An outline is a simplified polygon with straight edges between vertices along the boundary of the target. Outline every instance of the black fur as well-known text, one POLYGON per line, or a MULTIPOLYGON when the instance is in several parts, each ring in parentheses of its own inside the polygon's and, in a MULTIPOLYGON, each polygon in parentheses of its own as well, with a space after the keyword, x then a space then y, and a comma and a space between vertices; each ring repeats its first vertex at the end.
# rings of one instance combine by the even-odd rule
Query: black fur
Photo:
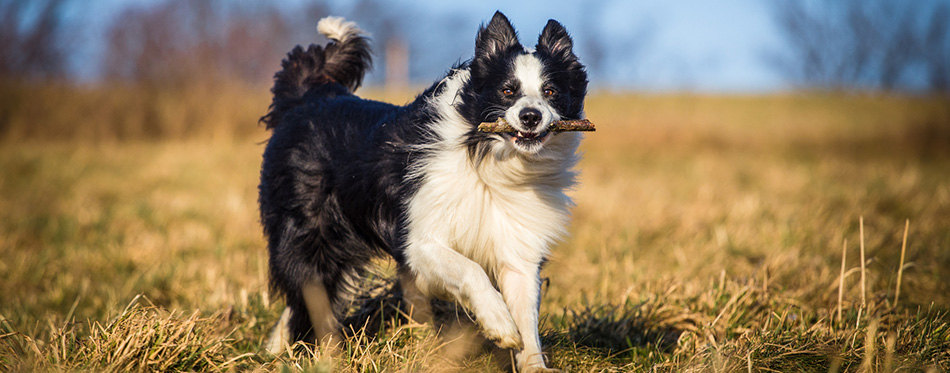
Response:
MULTIPOLYGON (((365 72, 371 67, 371 55, 368 38, 358 35, 354 35, 343 42, 334 40, 325 47, 311 44, 305 52, 301 46, 296 46, 281 63, 282 69, 275 74, 275 83, 272 89, 273 99, 269 113, 260 120, 266 124, 266 129, 273 129, 280 121, 280 117, 289 110, 303 103, 303 97, 310 88, 336 83, 348 88, 352 93, 361 85, 365 72)), ((336 93, 326 92, 331 95, 336 93)))
MULTIPOLYGON (((441 93, 445 86, 436 83, 404 107, 359 98, 354 94, 371 62, 368 40, 361 36, 342 41, 335 41, 324 47, 312 45, 305 50, 298 46, 289 53, 276 74, 270 111, 261 119, 273 132, 264 152, 259 189, 261 221, 268 240, 271 287, 284 297, 292 312, 290 330, 294 339, 312 341, 311 326, 300 289, 308 281, 321 280, 332 302, 337 304, 347 290, 343 280, 349 274, 359 272, 373 257, 390 254, 400 266, 404 265, 406 203, 415 193, 419 181, 410 176, 410 166, 427 155, 421 145, 432 140, 429 126, 438 119, 439 114, 428 99, 441 93)), ((449 74, 467 68, 471 73, 470 81, 462 88, 459 111, 471 127, 466 143, 472 148, 473 161, 486 155, 488 142, 504 141, 499 135, 476 132, 477 123, 498 118, 485 115, 486 107, 505 102, 498 89, 509 82, 512 58, 525 52, 508 20, 497 12, 490 24, 479 30, 474 60, 455 67, 449 74)), ((584 69, 570 50, 570 40, 560 23, 550 21, 539 40, 536 55, 552 67, 547 71, 562 91, 575 93, 557 97, 564 118, 580 118, 587 81, 584 69)))

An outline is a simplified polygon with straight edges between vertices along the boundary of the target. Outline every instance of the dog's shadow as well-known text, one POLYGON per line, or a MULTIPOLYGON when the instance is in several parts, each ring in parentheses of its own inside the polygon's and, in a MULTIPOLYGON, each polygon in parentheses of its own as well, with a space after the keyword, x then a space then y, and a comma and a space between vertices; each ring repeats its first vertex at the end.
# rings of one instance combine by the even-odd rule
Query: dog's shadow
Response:
POLYGON ((651 301, 638 303, 628 303, 621 305, 608 304, 602 305, 585 305, 580 310, 564 309, 560 315, 549 318, 549 322, 553 327, 546 329, 541 340, 547 344, 556 344, 583 347, 585 352, 594 352, 606 357, 623 359, 641 354, 669 353, 675 348, 680 337, 684 332, 697 330, 700 324, 699 317, 691 314, 685 314, 651 301))
MULTIPOLYGON (((597 353, 606 357, 623 359, 627 356, 653 351, 663 353, 672 351, 682 333, 696 328, 698 320, 678 314, 671 314, 668 309, 652 301, 637 304, 584 306, 578 310, 565 309, 559 314, 550 315, 542 321, 541 343, 550 357, 550 350, 564 348, 585 353, 597 353)), ((414 311, 404 297, 404 290, 396 280, 378 278, 368 284, 346 310, 341 310, 343 333, 350 337, 359 334, 371 339, 383 335, 397 327, 420 320, 410 316, 414 311)), ((455 348, 457 359, 470 359, 487 356, 499 370, 511 370, 512 355, 510 351, 499 348, 476 331, 478 327, 473 317, 461 307, 451 302, 433 299, 428 304, 431 314, 427 318, 442 340, 455 342, 457 347, 464 346, 465 353, 459 355, 460 348, 455 348)))

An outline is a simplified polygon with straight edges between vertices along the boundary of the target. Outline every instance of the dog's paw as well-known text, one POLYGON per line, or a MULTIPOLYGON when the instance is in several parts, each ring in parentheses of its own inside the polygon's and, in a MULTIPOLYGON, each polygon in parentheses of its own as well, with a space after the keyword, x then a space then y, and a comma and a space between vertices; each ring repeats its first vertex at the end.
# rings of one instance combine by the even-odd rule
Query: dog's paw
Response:
POLYGON ((523 343, 518 335, 512 336, 505 336, 493 335, 490 333, 486 332, 486 337, 495 343, 499 347, 505 349, 519 350, 523 348, 523 343))
POLYGON ((501 348, 517 350, 523 349, 523 342, 520 333, 509 315, 504 315, 508 317, 503 317, 498 321, 487 323, 482 322, 483 334, 501 348))
POLYGON ((546 373, 555 372, 562 372, 558 369, 546 367, 545 362, 541 353, 533 353, 530 351, 522 351, 516 354, 516 359, 519 372, 525 373, 528 372, 535 373, 548 372, 546 373))
POLYGON ((501 348, 519 350, 523 349, 523 342, 519 331, 511 315, 503 302, 499 302, 501 306, 483 308, 481 313, 477 315, 479 323, 483 330, 483 334, 501 348))

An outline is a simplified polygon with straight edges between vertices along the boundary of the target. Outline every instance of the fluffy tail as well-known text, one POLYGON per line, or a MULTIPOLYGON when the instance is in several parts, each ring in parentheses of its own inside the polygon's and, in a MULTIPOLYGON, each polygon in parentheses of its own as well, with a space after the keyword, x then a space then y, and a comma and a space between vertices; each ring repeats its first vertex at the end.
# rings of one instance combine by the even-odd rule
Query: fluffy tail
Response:
POLYGON ((340 17, 325 17, 318 22, 317 30, 332 41, 325 46, 310 45, 306 50, 299 46, 295 47, 282 62, 282 69, 275 74, 275 82, 272 89, 273 99, 268 114, 261 118, 268 130, 276 127, 285 112, 301 103, 303 97, 311 88, 332 83, 338 83, 353 92, 361 85, 365 73, 370 67, 372 62, 369 41, 364 32, 353 22, 349 22, 340 17))

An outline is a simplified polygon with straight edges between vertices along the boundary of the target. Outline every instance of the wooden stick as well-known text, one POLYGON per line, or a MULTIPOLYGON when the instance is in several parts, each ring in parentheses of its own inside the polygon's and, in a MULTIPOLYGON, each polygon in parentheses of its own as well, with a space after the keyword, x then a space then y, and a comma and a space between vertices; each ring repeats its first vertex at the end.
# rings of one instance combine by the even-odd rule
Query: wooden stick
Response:
MULTIPOLYGON (((555 132, 580 131, 595 131, 595 125, 587 119, 579 119, 577 120, 563 120, 553 122, 547 129, 548 131, 555 132)), ((498 118, 498 120, 494 122, 484 122, 479 125, 477 129, 479 132, 500 133, 510 133, 517 132, 517 130, 510 126, 506 120, 502 118, 498 118)))
POLYGON ((909 218, 905 222, 905 227, 902 244, 900 262, 897 278, 896 290, 894 304, 895 309, 898 304, 901 286, 902 272, 904 264, 907 238, 909 226, 909 218))

